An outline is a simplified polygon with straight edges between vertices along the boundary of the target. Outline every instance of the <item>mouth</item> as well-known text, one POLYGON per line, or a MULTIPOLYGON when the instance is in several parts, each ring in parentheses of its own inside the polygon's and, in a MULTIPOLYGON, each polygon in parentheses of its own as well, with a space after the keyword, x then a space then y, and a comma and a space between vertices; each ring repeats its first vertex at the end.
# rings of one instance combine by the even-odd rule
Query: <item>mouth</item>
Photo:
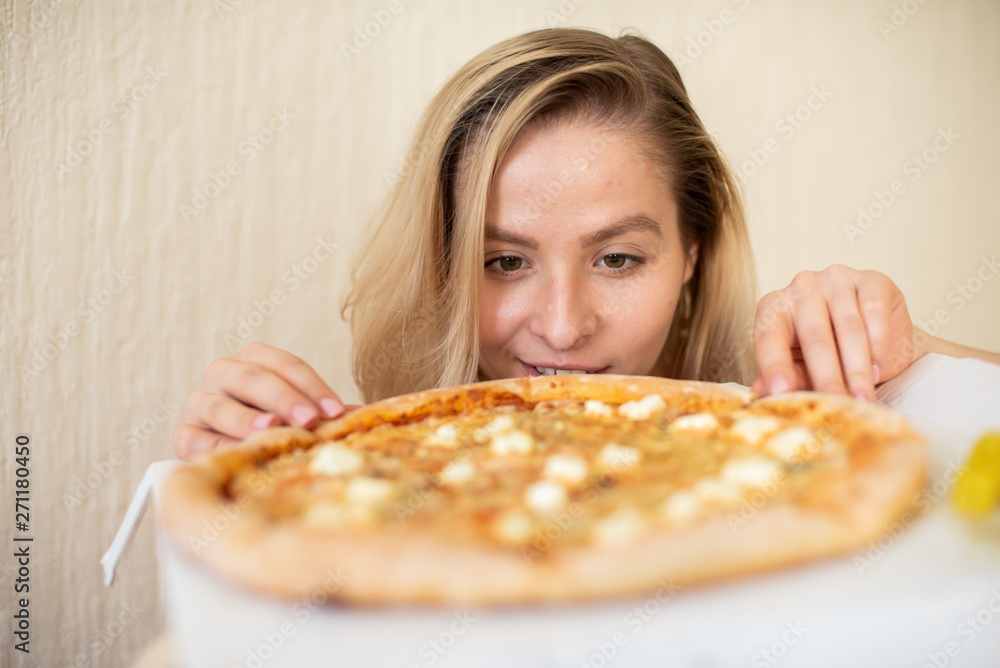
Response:
POLYGON ((609 367, 588 367, 580 365, 547 366, 541 365, 529 364, 521 360, 518 360, 522 365, 527 375, 532 376, 543 376, 564 375, 577 374, 575 375, 590 374, 598 374, 606 372, 609 367))

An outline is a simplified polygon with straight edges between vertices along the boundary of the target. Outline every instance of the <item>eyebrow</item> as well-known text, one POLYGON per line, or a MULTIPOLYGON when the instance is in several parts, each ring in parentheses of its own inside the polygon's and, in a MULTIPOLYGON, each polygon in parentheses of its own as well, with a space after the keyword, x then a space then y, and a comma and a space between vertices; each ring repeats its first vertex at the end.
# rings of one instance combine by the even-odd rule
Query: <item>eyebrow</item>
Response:
MULTIPOLYGON (((585 248, 632 231, 650 232, 662 238, 662 231, 659 223, 643 214, 637 214, 626 216, 606 227, 597 231, 581 240, 581 247, 585 248)), ((486 240, 510 243, 537 250, 539 242, 513 233, 498 229, 495 225, 487 224, 485 234, 486 240)))

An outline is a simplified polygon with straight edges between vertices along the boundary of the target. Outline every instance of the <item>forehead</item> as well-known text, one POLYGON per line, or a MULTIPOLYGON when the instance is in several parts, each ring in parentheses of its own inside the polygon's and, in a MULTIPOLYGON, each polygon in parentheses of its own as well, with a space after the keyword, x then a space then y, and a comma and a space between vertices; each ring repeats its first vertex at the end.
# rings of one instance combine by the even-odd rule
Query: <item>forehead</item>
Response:
POLYGON ((487 229, 524 233, 537 232, 554 233, 564 228, 578 232, 582 236, 592 234, 601 227, 630 216, 644 216, 659 223, 665 234, 676 230, 676 206, 671 189, 661 167, 639 148, 641 139, 632 134, 597 124, 575 121, 529 127, 518 138, 505 157, 493 183, 487 229))

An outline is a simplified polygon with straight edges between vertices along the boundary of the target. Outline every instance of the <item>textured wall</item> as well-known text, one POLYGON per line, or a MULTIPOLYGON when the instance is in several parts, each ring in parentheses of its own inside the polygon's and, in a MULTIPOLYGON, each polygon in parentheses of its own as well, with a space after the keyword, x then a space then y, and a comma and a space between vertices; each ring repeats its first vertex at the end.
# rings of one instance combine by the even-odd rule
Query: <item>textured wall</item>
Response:
MULTIPOLYGON (((916 321, 938 317, 942 337, 981 347, 1000 348, 1000 284, 990 260, 1000 251, 1000 227, 994 202, 1000 144, 1000 5, 994 2, 723 0, 702 3, 577 0, 539 2, 377 1, 284 3, 276 0, 157 1, 142 3, 2 0, 0 8, 0 474, 4 496, 13 497, 15 436, 31 436, 32 662, 10 648, 12 558, 0 557, 3 665, 124 665, 161 630, 151 530, 143 527, 112 590, 101 587, 98 563, 148 462, 173 456, 168 438, 181 406, 211 359, 231 353, 240 339, 262 339, 303 356, 348 400, 358 398, 349 378, 349 335, 337 309, 365 222, 402 160, 417 117, 438 86, 465 60, 499 39, 547 25, 581 25, 609 31, 636 26, 675 56, 702 118, 745 177, 762 288, 784 287, 797 270, 838 263, 884 270, 903 288, 916 321), (345 50, 366 28, 377 35, 345 50), (857 225, 859 207, 870 209, 874 218, 857 225), (372 12, 392 19, 376 30, 372 12), (926 151, 926 171, 910 158, 926 151)), ((7 546, 14 531, 13 502, 5 498, 0 531, 7 546)))

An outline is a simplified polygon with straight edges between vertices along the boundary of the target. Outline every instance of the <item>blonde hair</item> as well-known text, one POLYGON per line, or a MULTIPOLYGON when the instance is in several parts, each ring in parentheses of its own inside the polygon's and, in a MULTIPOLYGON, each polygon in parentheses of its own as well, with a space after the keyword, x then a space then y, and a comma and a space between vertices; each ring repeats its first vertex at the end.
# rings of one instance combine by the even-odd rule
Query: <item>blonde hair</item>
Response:
POLYGON ((560 118, 581 118, 635 134, 664 171, 678 206, 680 230, 686 244, 699 243, 699 257, 693 276, 684 287, 671 329, 652 374, 683 379, 751 381, 755 372, 752 353, 747 343, 756 295, 756 280, 741 201, 730 168, 693 110, 675 66, 654 44, 634 34, 611 38, 589 30, 560 28, 531 32, 494 45, 462 67, 438 93, 422 117, 404 173, 377 214, 372 239, 353 272, 353 286, 342 311, 352 324, 354 379, 366 402, 417 390, 473 382, 479 377, 479 298, 483 277, 483 239, 491 186, 505 154, 528 124, 560 118), (460 165, 463 179, 463 198, 456 197, 460 165))

